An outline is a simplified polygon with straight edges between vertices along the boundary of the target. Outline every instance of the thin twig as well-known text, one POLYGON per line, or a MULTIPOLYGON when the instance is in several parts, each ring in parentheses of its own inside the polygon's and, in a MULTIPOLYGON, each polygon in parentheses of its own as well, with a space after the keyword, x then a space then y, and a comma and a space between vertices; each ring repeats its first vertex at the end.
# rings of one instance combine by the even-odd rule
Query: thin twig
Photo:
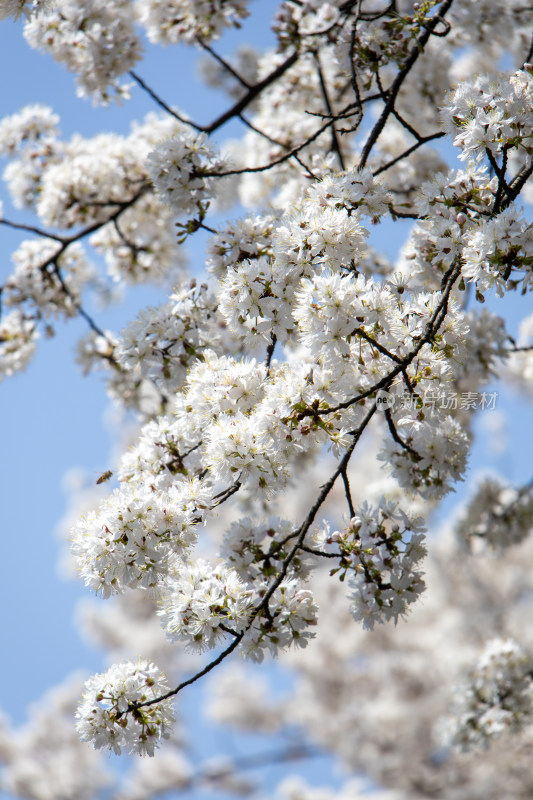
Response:
POLYGON ((368 334, 366 332, 363 328, 359 327, 352 331, 351 335, 358 335, 366 341, 373 347, 375 347, 378 351, 392 360, 396 363, 401 364, 403 360, 398 356, 390 351, 374 339, 368 334))
POLYGON ((173 109, 150 87, 146 83, 135 71, 131 70, 130 69, 129 74, 148 95, 162 108, 168 113, 179 121, 194 128, 199 132, 204 130, 202 126, 195 124, 194 122, 179 114, 173 109))
POLYGON ((251 86, 231 65, 198 36, 197 40, 201 47, 209 53, 218 63, 242 85, 245 89, 249 90, 251 86))
POLYGON ((385 417, 392 437, 396 443, 413 456, 414 460, 418 462, 422 460, 421 456, 408 444, 401 438, 397 431, 390 409, 388 407, 385 411, 385 417))
POLYGON ((374 177, 384 172, 389 169, 397 163, 407 157, 413 152, 423 145, 432 140, 444 137, 446 132, 437 132, 437 133, 420 138, 420 139, 398 156, 388 162, 381 167, 372 172, 374 177))
POLYGON ((55 240, 61 243, 65 242, 65 237, 46 231, 37 227, 11 221, 4 218, 0 218, 0 223, 14 229, 23 230, 36 234, 40 236, 55 240))
POLYGON ((334 120, 329 120, 326 124, 322 126, 305 140, 304 142, 298 145, 282 156, 265 165, 254 167, 246 167, 237 169, 221 171, 216 171, 205 173, 211 176, 223 177, 233 175, 256 173, 264 172, 288 160, 310 144, 322 134, 326 130, 333 125, 334 120))
MULTIPOLYGON (((315 52, 314 55, 317 67, 317 71, 322 94, 328 114, 333 118, 333 113, 326 84, 323 73, 318 52, 315 52)), ((335 124, 333 123, 331 127, 332 147, 338 158, 341 170, 345 171, 345 164, 335 124)))

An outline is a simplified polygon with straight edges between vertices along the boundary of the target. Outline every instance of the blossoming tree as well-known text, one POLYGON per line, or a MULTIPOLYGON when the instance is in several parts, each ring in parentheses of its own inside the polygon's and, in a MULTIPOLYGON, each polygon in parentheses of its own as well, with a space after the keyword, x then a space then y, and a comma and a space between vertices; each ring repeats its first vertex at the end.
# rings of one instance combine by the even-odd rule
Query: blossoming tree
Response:
MULTIPOLYGON (((276 49, 262 53, 246 44, 225 58, 217 40, 255 11, 252 0, 57 0, 0 0, 0 17, 18 16, 28 46, 43 50, 75 74, 78 93, 104 105, 127 100, 131 83, 152 98, 155 110, 127 134, 61 140, 54 109, 33 105, 0 121, 0 152, 10 160, 4 175, 15 210, 2 210, 0 224, 29 233, 13 254, 14 269, 1 286, 0 377, 28 367, 40 337, 68 318, 80 316, 88 326, 77 353, 83 371, 103 373, 112 402, 135 415, 137 433, 98 482, 105 495, 81 502, 70 530, 71 556, 88 591, 109 599, 108 610, 86 610, 84 624, 117 659, 107 672, 90 677, 81 692, 70 683, 55 691, 22 735, 0 730, 4 788, 26 798, 139 798, 209 786, 234 793, 254 791, 235 762, 217 770, 194 771, 185 760, 179 701, 190 685, 205 679, 211 716, 230 726, 280 737, 297 727, 282 759, 327 752, 396 799, 531 797, 530 753, 533 718, 533 632, 527 619, 531 594, 533 489, 528 475, 515 487, 502 476, 489 476, 471 490, 471 500, 448 532, 425 539, 441 502, 466 475, 475 415, 492 406, 498 379, 532 383, 533 316, 509 321, 497 313, 498 298, 532 286, 533 235, 524 205, 533 197, 533 9, 519 0, 287 0, 271 10, 276 49), (227 94, 227 110, 205 123, 195 121, 142 77, 143 40, 156 44, 195 47, 204 53, 203 77, 227 94), (86 303, 90 294, 111 295, 110 287, 147 283, 172 287, 164 304, 143 310, 121 332, 104 329, 86 303), (143 755, 119 789, 103 789, 107 778, 97 748, 143 755), (278 656, 295 677, 291 696, 274 701, 262 683, 265 657, 278 656), (411 230, 393 261, 380 248, 380 241, 407 220, 411 230), (206 235, 205 268, 188 273, 186 244, 206 235), (241 136, 214 147, 228 124, 240 125, 241 136), (35 224, 17 222, 17 207, 35 212, 35 224)), ((272 792, 287 798, 359 798, 362 786, 352 780, 334 791, 291 780, 272 792)))

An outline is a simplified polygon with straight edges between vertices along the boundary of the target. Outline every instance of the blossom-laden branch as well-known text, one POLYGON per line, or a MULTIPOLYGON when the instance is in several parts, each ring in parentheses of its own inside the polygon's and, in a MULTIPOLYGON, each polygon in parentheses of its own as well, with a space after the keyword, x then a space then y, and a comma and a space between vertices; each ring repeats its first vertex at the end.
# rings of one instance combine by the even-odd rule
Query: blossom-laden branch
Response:
POLYGON ((407 58, 403 67, 398 73, 387 93, 387 99, 385 106, 372 130, 364 147, 359 162, 359 169, 363 168, 366 164, 373 149, 389 117, 393 112, 398 95, 403 84, 429 40, 452 6, 453 0, 443 0, 439 8, 439 14, 432 17, 424 26, 423 32, 418 38, 407 58))
MULTIPOLYGON (((467 310, 463 292, 472 284, 477 299, 533 284, 532 228, 516 202, 532 173, 532 69, 459 83, 451 93, 447 55, 475 35, 451 0, 425 1, 404 12, 396 4, 288 2, 281 5, 273 25, 279 49, 264 56, 241 54, 236 62, 220 55, 211 44, 227 26, 239 27, 247 12, 245 1, 191 3, 136 3, 130 19, 122 2, 88 4, 82 25, 71 0, 28 17, 27 37, 77 74, 80 91, 106 102, 127 92, 118 79, 128 73, 165 115, 150 117, 127 136, 59 141, 55 114, 34 106, 0 123, 0 148, 13 161, 5 174, 15 203, 34 210, 41 222, 34 226, 0 219, 5 226, 37 235, 14 254, 15 270, 2 287, 3 305, 13 309, 0 323, 0 375, 25 367, 35 344, 37 322, 80 314, 92 329, 79 354, 85 370, 98 363, 110 369, 109 393, 124 406, 138 411, 141 427, 135 443, 119 460, 116 489, 71 529, 72 550, 85 585, 106 598, 138 589, 157 602, 157 616, 169 642, 201 654, 214 650, 218 655, 173 688, 152 660, 125 661, 90 679, 77 715, 79 733, 93 744, 150 755, 174 727, 172 699, 238 652, 253 661, 310 643, 319 619, 313 579, 320 563, 346 587, 351 615, 367 629, 406 617, 424 589, 425 524, 411 506, 436 503, 464 477, 470 445, 470 414, 449 402, 459 386, 472 395, 496 375, 498 359, 528 357, 528 344, 510 350, 504 324, 492 311, 467 310), (139 76, 140 43, 131 19, 136 19, 153 43, 194 43, 212 57, 206 72, 234 98, 227 109, 207 124, 193 122, 139 76), (117 337, 101 329, 86 310, 82 292, 98 282, 81 245, 85 239, 104 256, 111 280, 124 285, 173 278, 174 288, 165 304, 142 311, 117 337), (273 515, 273 497, 286 504, 305 467, 319 464, 326 448, 332 450, 337 464, 295 521, 273 515), (371 427, 376 457, 387 469, 391 496, 360 500, 354 455, 362 437, 371 427), (374 247, 368 228, 405 218, 417 221, 395 267, 374 247), (206 261, 210 284, 185 277, 181 246, 197 232, 210 234, 206 261), (221 506, 244 507, 248 516, 233 515, 214 558, 201 531, 219 525, 221 506), (210 137, 230 122, 241 122, 245 136, 219 153, 210 137), (448 133, 467 168, 448 170, 441 153, 430 147, 448 133), (235 203, 264 209, 228 223, 213 222, 213 213, 235 203), (349 513, 341 523, 322 519, 336 484, 341 484, 342 505, 349 513), (379 104, 377 120, 366 112, 379 104)), ((470 508, 464 540, 483 539, 500 549, 505 527, 513 544, 530 525, 530 493, 489 482, 470 508)), ((506 705, 510 695, 499 687, 490 702, 508 720, 525 705, 531 669, 518 677, 517 708, 506 705)), ((464 740, 485 724, 477 707, 469 710, 464 740)), ((506 646, 514 665, 527 662, 517 650, 506 646)))
MULTIPOLYGON (((302 548, 307 533, 321 507, 339 476, 345 472, 349 461, 360 438, 376 410, 375 404, 369 411, 359 428, 353 435, 352 443, 333 474, 321 490, 315 502, 295 536, 295 541, 286 557, 281 564, 279 572, 272 584, 266 588, 258 604, 250 608, 248 615, 249 620, 240 632, 234 632, 232 641, 220 654, 192 677, 182 682, 173 689, 153 697, 142 695, 126 706, 115 695, 112 686, 113 681, 121 683, 132 668, 135 675, 140 669, 153 670, 153 665, 149 667, 124 664, 119 676, 109 673, 92 678, 87 687, 84 704, 79 711, 79 729, 82 736, 90 739, 100 747, 108 736, 117 753, 125 745, 137 752, 153 753, 153 747, 157 739, 167 735, 168 720, 172 718, 167 701, 209 673, 237 649, 248 633, 253 632, 258 618, 264 612, 271 621, 272 615, 269 604, 283 583, 291 564, 297 553, 302 548), (112 711, 102 713, 100 702, 108 700, 106 692, 111 692, 112 711), (125 721, 124 714, 131 714, 135 724, 134 728, 125 726, 121 721, 125 721), (146 717, 140 709, 156 709, 146 717)), ((146 678, 145 682, 150 687, 157 685, 153 678, 146 678)))

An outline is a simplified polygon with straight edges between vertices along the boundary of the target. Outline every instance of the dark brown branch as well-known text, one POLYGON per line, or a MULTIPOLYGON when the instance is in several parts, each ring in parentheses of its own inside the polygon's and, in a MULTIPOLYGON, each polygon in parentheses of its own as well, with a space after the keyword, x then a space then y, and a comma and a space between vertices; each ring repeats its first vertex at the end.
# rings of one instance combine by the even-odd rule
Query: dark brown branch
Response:
MULTIPOLYGON (((71 244, 84 238, 110 222, 115 222, 126 209, 130 207, 148 190, 148 186, 144 184, 131 200, 118 203, 108 203, 116 207, 115 211, 105 220, 88 226, 72 236, 65 237, 47 233, 43 231, 15 223, 10 224, 14 227, 35 232, 39 235, 54 239, 60 244, 59 248, 38 267, 45 274, 48 267, 52 267, 64 293, 68 297, 77 313, 83 318, 94 332, 107 340, 105 332, 96 324, 92 318, 79 302, 75 299, 62 276, 58 261, 71 244)), ((113 356, 108 358, 116 366, 113 356)), ((2 220, 5 224, 9 224, 6 220, 2 220)))
POLYGON ((359 4, 357 13, 353 21, 352 26, 350 44, 350 74, 352 87, 356 100, 356 107, 360 110, 362 107, 362 101, 355 68, 355 61, 354 57, 356 33, 357 25, 361 8, 361 4, 362 0, 358 0, 359 4))
POLYGON ((295 52, 261 81, 250 87, 246 93, 232 106, 207 125, 200 125, 178 114, 152 89, 133 71, 129 72, 130 76, 146 91, 159 106, 181 122, 200 132, 211 134, 233 118, 239 116, 245 108, 269 86, 285 73, 299 58, 299 54, 295 52))
POLYGON ((262 91, 274 82, 286 72, 299 58, 299 54, 295 52, 288 57, 284 62, 277 67, 261 81, 250 88, 248 92, 241 98, 230 108, 211 123, 200 129, 208 133, 212 133, 234 117, 238 116, 262 91))
POLYGON ((533 345, 529 345, 531 346, 516 347, 510 348, 507 352, 511 353, 524 352, 529 352, 533 350, 533 345))
POLYGON ((49 266, 55 263, 58 258, 65 252, 69 245, 95 232, 107 224, 118 219, 122 213, 133 205, 148 189, 148 185, 144 185, 130 200, 119 203, 110 202, 104 205, 110 205, 118 207, 107 219, 91 224, 74 235, 67 237, 49 237, 58 239, 62 246, 40 266, 40 270, 44 270, 49 266))
POLYGON ((343 557, 337 553, 331 553, 324 551, 318 550, 314 548, 309 547, 305 545, 300 545, 299 550, 303 551, 318 557, 329 558, 333 558, 337 559, 343 557))
MULTIPOLYGON (((431 35, 438 37, 443 37, 447 36, 451 29, 449 21, 443 18, 439 15, 435 15, 431 20, 437 20, 438 24, 440 22, 444 27, 443 31, 438 31, 434 25, 431 30, 431 35)), ((428 28, 428 24, 422 20, 421 25, 426 29, 428 28)))
POLYGON ((340 473, 343 481, 345 493, 350 515, 350 518, 353 518, 355 514, 355 509, 353 503, 349 481, 347 471, 346 469, 340 473))
POLYGON ((132 77, 145 92, 164 110, 179 121, 195 129, 200 132, 204 130, 203 128, 192 121, 180 115, 174 110, 150 87, 146 83, 135 71, 130 70, 128 74, 132 77))
POLYGON ((388 92, 388 97, 383 110, 372 130, 363 149, 359 164, 359 168, 365 167, 371 152, 379 137, 393 109, 402 84, 418 59, 429 39, 436 25, 443 21, 443 17, 451 7, 453 0, 444 0, 439 11, 439 16, 432 17, 411 50, 404 66, 397 74, 388 92))
POLYGON ((504 190, 507 197, 510 196, 511 191, 505 179, 505 174, 507 166, 507 148, 504 146, 502 157, 502 167, 499 166, 495 157, 489 148, 485 148, 485 153, 494 172, 498 179, 498 185, 493 208, 491 213, 494 215, 498 214, 501 207, 502 195, 504 190))
POLYGON ((232 66, 206 43, 202 39, 198 37, 197 41, 201 47, 209 53, 220 65, 246 89, 249 90, 251 86, 232 66))
POLYGON ((55 240, 61 243, 65 242, 65 237, 46 231, 37 227, 11 221, 4 218, 0 218, 0 223, 14 229, 22 230, 30 232, 40 236, 55 240))
POLYGON ((293 148, 284 155, 265 165, 257 167, 249 167, 223 171, 219 172, 213 172, 205 173, 211 176, 226 177, 224 176, 264 172, 288 160, 293 157, 316 139, 325 131, 334 124, 334 120, 330 120, 326 124, 322 126, 310 136, 302 143, 293 148))
POLYGON ((446 133, 442 132, 437 132, 437 133, 420 138, 420 139, 398 156, 391 160, 381 167, 372 172, 374 177, 384 172, 389 169, 400 161, 406 158, 424 144, 432 140, 444 137, 446 133))
POLYGON ((392 111, 393 115, 403 128, 409 132, 415 139, 419 143, 425 138, 394 108, 392 111))
POLYGON ((237 634, 237 635, 226 649, 221 652, 215 659, 210 662, 201 670, 193 676, 179 684, 177 687, 162 695, 152 700, 139 703, 132 703, 128 710, 134 710, 134 709, 153 705, 175 696, 186 687, 191 685, 210 672, 227 658, 239 645, 244 635, 244 632, 237 634))
POLYGON ((386 408, 384 414, 393 440, 411 455, 416 462, 418 462, 422 460, 420 455, 408 444, 401 438, 397 431, 390 409, 386 408))
POLYGON ((510 184, 510 191, 506 203, 502 206, 505 207, 516 199, 523 187, 533 173, 533 158, 530 163, 525 165, 517 174, 510 184))
MULTIPOLYGON (((53 260, 54 273, 57 278, 66 297, 68 297, 75 310, 87 323, 92 330, 98 335, 103 337, 108 342, 108 338, 104 331, 97 325, 89 314, 85 310, 81 304, 74 297, 68 286, 67 286, 56 261, 53 260)), ((116 364, 115 359, 111 356, 107 357, 112 363, 116 364)))
POLYGON ((533 32, 530 39, 530 45, 528 51, 528 52, 522 66, 522 70, 527 64, 529 64, 533 56, 533 32))
POLYGON ((218 501, 212 505, 211 508, 214 508, 220 505, 228 499, 240 489, 242 484, 238 479, 233 485, 223 490, 214 496, 212 499, 218 501))
MULTIPOLYGON (((326 84, 320 62, 319 54, 315 51, 314 55, 317 66, 317 71, 322 94, 327 112, 332 120, 334 116, 332 109, 326 84)), ((332 150, 336 153, 340 166, 343 171, 345 170, 345 164, 341 149, 337 132, 334 122, 331 127, 332 145, 332 150)))
POLYGON ((234 630, 222 623, 221 622, 218 626, 218 628, 219 628, 226 633, 235 637, 239 636, 239 634, 234 630))
POLYGON ((395 354, 390 352, 390 351, 370 336, 363 328, 360 327, 353 330, 351 335, 358 335, 366 341, 373 347, 374 347, 381 353, 392 360, 396 363, 401 364, 403 360, 395 354))
POLYGON ((280 572, 265 595, 261 603, 256 609, 256 614, 263 609, 268 607, 270 599, 285 577, 290 564, 303 543, 306 535, 315 518, 318 511, 330 492, 339 476, 346 470, 352 454, 364 431, 376 411, 377 405, 373 404, 361 423, 352 433, 353 438, 351 443, 332 476, 322 487, 318 497, 298 531, 296 541, 283 563, 280 572))
MULTIPOLYGON (((241 114, 239 114, 238 117, 244 125, 273 144, 283 149, 287 150, 287 145, 277 140, 258 128, 241 114)), ((310 167, 303 162, 296 154, 291 157, 312 177, 314 177, 310 167)))

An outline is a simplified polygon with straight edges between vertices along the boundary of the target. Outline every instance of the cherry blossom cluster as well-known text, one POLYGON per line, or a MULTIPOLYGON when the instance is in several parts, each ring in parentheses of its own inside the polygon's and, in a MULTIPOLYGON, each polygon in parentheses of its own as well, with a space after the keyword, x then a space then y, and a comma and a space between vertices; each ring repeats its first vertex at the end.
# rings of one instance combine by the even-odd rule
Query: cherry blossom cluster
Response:
MULTIPOLYGON (((399 484, 410 493, 415 492, 426 499, 433 500, 439 499, 451 490, 453 482, 462 480, 466 469, 470 443, 470 438, 459 420, 454 418, 451 414, 431 413, 421 422, 418 418, 419 414, 412 408, 400 413, 396 421, 399 436, 386 438, 378 458, 388 465, 399 484)), ((442 409, 446 410, 446 397, 441 400, 442 409)))
POLYGON ((530 111, 532 86, 532 73, 528 64, 509 78, 506 74, 499 76, 479 75, 473 83, 464 82, 460 84, 449 98, 442 110, 442 124, 446 131, 454 137, 454 144, 461 149, 460 159, 467 160, 484 155, 486 150, 495 156, 514 148, 527 150, 531 145, 532 128, 530 111))
POLYGON ((173 398, 173 417, 148 423, 141 435, 137 444, 123 460, 121 471, 124 480, 164 484, 188 473, 202 475, 205 486, 238 484, 270 495, 282 488, 289 478, 290 465, 302 453, 315 450, 326 444, 338 445, 343 439, 343 432, 335 420, 308 419, 296 409, 309 409, 316 396, 315 384, 305 379, 312 368, 312 362, 272 365, 268 381, 265 367, 255 361, 221 356, 210 350, 205 350, 190 369, 184 391, 173 398))
MULTIPOLYGON (((246 517, 233 522, 225 534, 221 554, 225 559, 238 573, 242 579, 251 583, 259 578, 266 578, 277 573, 287 557, 292 546, 295 535, 295 523, 275 517, 271 517, 261 524, 255 524, 250 518, 246 517)), ((294 574, 303 579, 307 577, 311 569, 309 558, 305 552, 298 552, 291 562, 291 569, 294 574)))
POLYGON ((267 581, 255 585, 257 603, 255 607, 257 611, 253 616, 252 623, 242 642, 243 656, 257 662, 262 662, 266 651, 275 656, 291 647, 304 649, 315 636, 315 631, 311 629, 318 624, 318 607, 312 591, 295 578, 281 580, 269 598, 268 608, 260 603, 270 589, 267 581))
POLYGON ((36 341, 39 337, 34 318, 28 317, 19 309, 15 309, 8 314, 3 315, 0 321, 0 380, 24 369, 28 364, 36 349, 36 341))
POLYGON ((354 65, 362 74, 366 88, 370 87, 373 75, 381 68, 393 61, 402 68, 423 27, 427 22, 432 9, 436 5, 435 0, 424 0, 424 2, 414 4, 407 14, 379 15, 362 25, 357 26, 353 40, 351 45, 352 31, 350 25, 345 25, 336 42, 336 51, 343 62, 350 55, 354 65))
POLYGON ((249 0, 147 0, 137 0, 135 6, 139 21, 146 29, 149 40, 154 43, 175 44, 179 42, 194 43, 199 41, 208 42, 219 38, 225 27, 239 27, 241 20, 248 16, 247 4, 249 0))
POLYGON ((14 154, 18 151, 25 148, 34 148, 40 143, 53 141, 58 134, 59 116, 52 111, 49 107, 38 104, 34 104, 22 108, 19 112, 3 118, 0 123, 0 153, 5 156, 14 154))
POLYGON ((228 628, 235 634, 240 633, 246 628, 252 607, 251 592, 239 578, 235 570, 226 568, 222 563, 214 567, 200 558, 195 563, 182 568, 163 596, 160 611, 163 628, 172 638, 186 642, 189 648, 201 652, 213 648, 222 639, 228 638, 228 628))
POLYGON ((197 210, 201 216, 205 211, 206 201, 213 196, 216 179, 209 173, 219 171, 224 165, 223 161, 217 157, 208 145, 206 134, 183 130, 180 134, 158 144, 154 151, 149 154, 147 163, 148 173, 160 198, 178 214, 192 217, 197 210))
POLYGON ((481 294, 495 287, 499 295, 503 296, 506 283, 514 289, 521 282, 525 293, 529 289, 532 281, 533 252, 530 233, 530 225, 525 219, 522 212, 513 204, 491 220, 482 222, 472 230, 466 239, 463 254, 463 274, 466 279, 473 281, 481 294), (525 273, 521 280, 517 280, 513 270, 520 270, 525 273))
POLYGON ((165 493, 152 491, 149 486, 135 487, 126 486, 117 490, 95 511, 89 513, 72 529, 72 550, 77 560, 81 576, 87 585, 106 597, 130 587, 140 586, 157 592, 162 581, 171 569, 179 569, 179 561, 184 559, 189 548, 195 543, 197 536, 196 529, 203 516, 202 506, 206 507, 208 500, 204 490, 193 480, 171 487, 165 493))
POLYGON ((118 83, 118 78, 134 66, 141 57, 142 50, 134 28, 129 2, 125 0, 92 0, 81 5, 73 0, 60 0, 43 13, 32 16, 25 24, 25 36, 30 46, 47 51, 56 60, 66 65, 68 69, 76 74, 79 94, 92 96, 101 103, 108 103, 114 94, 119 99, 127 94, 127 89, 118 83))
POLYGON ((472 230, 480 230, 491 213, 497 186, 497 178, 491 178, 486 167, 469 163, 465 170, 454 170, 437 176, 422 184, 414 202, 415 208, 424 219, 415 226, 403 252, 402 270, 423 286, 434 289, 438 287, 443 276, 461 254, 467 237, 472 230))
POLYGON ((485 747, 506 732, 518 732, 531 723, 533 712, 533 658, 529 652, 512 639, 494 639, 488 643, 475 665, 469 670, 466 685, 461 692, 456 717, 449 730, 450 742, 460 748, 485 747))
MULTIPOLYGON (((249 246, 246 242, 253 233, 244 231, 244 244, 230 268, 223 274, 221 257, 215 259, 219 247, 227 253, 228 245, 223 241, 234 233, 230 230, 221 241, 220 234, 211 246, 211 268, 221 275, 219 294, 221 311, 231 329, 245 324, 250 334, 249 340, 258 335, 268 338, 273 334, 283 343, 295 332, 293 309, 298 285, 304 276, 314 277, 321 267, 337 272, 355 265, 364 254, 367 232, 361 224, 361 214, 367 213, 376 220, 387 210, 387 194, 368 172, 341 174, 326 178, 304 196, 301 206, 281 219, 279 224, 273 227, 271 239, 271 255, 266 248, 268 241, 261 242, 261 250, 258 250, 257 229, 249 246)), ((263 236, 269 232, 265 227, 263 236)))
POLYGON ((424 185, 417 204, 421 214, 431 212, 431 216, 415 228, 405 255, 408 269, 426 283, 433 282, 453 264, 455 259, 461 258, 462 280, 475 283, 477 299, 483 301, 485 293, 493 289, 501 296, 509 289, 516 289, 521 283, 524 291, 528 291, 531 280, 532 256, 530 238, 530 225, 517 205, 511 203, 494 215, 493 205, 498 191, 498 178, 489 178, 485 167, 475 167, 471 164, 466 170, 440 177, 424 185))
POLYGON ((110 222, 113 232, 105 227, 97 232, 93 240, 95 246, 114 250, 111 257, 116 277, 118 264, 129 248, 146 260, 151 253, 151 267, 159 259, 168 267, 169 256, 176 259, 176 246, 167 230, 172 218, 154 196, 147 196, 148 184, 146 157, 158 142, 184 129, 182 123, 148 114, 142 124, 134 124, 130 135, 101 134, 89 140, 77 134, 67 143, 57 140, 57 117, 46 107, 30 106, 4 120, 0 132, 0 150, 13 159, 6 169, 5 175, 15 204, 34 207, 44 224, 66 229, 81 225, 108 222, 113 211, 123 211, 124 217, 116 213, 110 222), (146 225, 154 216, 162 215, 160 237, 149 243, 146 225))
POLYGON ((346 211, 352 217, 357 209, 361 214, 370 218, 371 222, 377 223, 388 210, 392 197, 385 184, 376 179, 369 168, 364 168, 335 173, 329 171, 318 181, 312 184, 307 193, 309 201, 316 204, 320 209, 327 208, 346 211))
POLYGON ((273 30, 277 35, 280 47, 286 48, 299 42, 306 37, 313 37, 313 40, 320 35, 329 33, 339 21, 340 17, 339 2, 321 2, 321 0, 305 0, 297 5, 290 2, 282 2, 276 12, 273 26, 273 30))
MULTIPOLYGON (((357 394, 364 394, 390 371, 393 363, 408 360, 413 341, 422 340, 441 300, 438 293, 409 294, 400 274, 385 284, 355 276, 323 273, 302 281, 296 298, 294 315, 298 321, 302 339, 317 362, 328 374, 328 389, 343 397, 350 396, 357 386, 357 394)), ((429 408, 421 418, 419 411, 422 404, 419 400, 410 412, 403 404, 391 412, 399 435, 386 438, 381 458, 390 465, 400 485, 414 489, 426 497, 439 497, 450 489, 451 481, 460 479, 465 469, 470 439, 458 420, 445 411, 445 402, 438 408, 429 408)), ((451 388, 454 374, 462 359, 462 341, 467 331, 465 320, 457 305, 449 303, 449 316, 431 345, 419 347, 415 367, 406 367, 409 383, 407 387, 399 379, 391 388, 394 394, 409 391, 420 397, 435 390, 444 394, 447 386, 451 388)))
POLYGON ((346 579, 351 590, 352 612, 355 619, 362 622, 364 627, 372 630, 376 622, 382 623, 392 619, 396 622, 409 611, 409 607, 426 588, 419 565, 426 553, 423 522, 421 518, 406 514, 397 502, 382 498, 375 508, 365 502, 352 518, 346 530, 330 532, 328 524, 316 535, 317 546, 329 553, 335 553, 338 549, 339 565, 332 570, 332 574, 338 574, 342 581, 346 579))
POLYGON ((97 222, 106 222, 114 205, 135 200, 146 181, 146 172, 139 160, 147 146, 140 136, 123 137, 112 134, 101 134, 90 141, 77 135, 68 143, 60 161, 49 166, 43 174, 36 211, 45 224, 65 229, 97 222))
POLYGON ((82 739, 91 741, 95 748, 108 748, 119 754, 125 748, 127 752, 143 755, 153 755, 155 748, 162 738, 168 738, 172 729, 174 718, 171 699, 153 702, 168 691, 165 677, 154 664, 144 660, 126 662, 112 666, 106 673, 95 675, 86 682, 84 695, 76 713, 78 731, 82 739))
POLYGON ((150 380, 167 393, 180 390, 185 382, 188 370, 209 346, 216 345, 216 334, 210 321, 214 320, 216 312, 216 300, 204 284, 199 287, 188 285, 177 286, 168 303, 156 308, 143 309, 136 318, 121 332, 119 340, 114 350, 114 356, 122 369, 134 372, 141 378, 150 380))
POLYGON ((190 414, 186 413, 183 400, 180 406, 183 412, 174 417, 162 416, 147 423, 141 430, 136 443, 122 457, 119 468, 119 477, 121 481, 134 483, 148 481, 158 489, 167 488, 175 482, 176 476, 199 475, 204 468, 198 451, 202 441, 202 431, 193 427, 190 423, 190 414))
POLYGON ((465 343, 466 355, 463 361, 463 368, 460 374, 461 383, 467 381, 472 385, 490 380, 510 358, 509 339, 504 319, 483 306, 480 311, 476 309, 466 313, 466 319, 469 329, 469 336, 465 343))
POLYGON ((64 147, 58 139, 59 131, 58 127, 59 117, 48 107, 35 104, 22 108, 19 112, 4 118, 0 124, 0 153, 13 160, 5 167, 3 176, 8 186, 15 207, 34 207, 37 195, 40 190, 44 173, 47 168, 61 159, 64 147))
POLYGON ((47 8, 50 4, 50 0, 3 0, 0 4, 0 19, 4 19, 10 16, 17 20, 20 16, 29 17, 31 14, 47 8))
POLYGON ((78 243, 74 243, 64 250, 54 240, 42 239, 25 240, 13 254, 15 270, 7 279, 4 286, 6 304, 10 306, 19 306, 23 303, 28 303, 32 311, 44 316, 57 315, 73 316, 76 311, 76 305, 80 299, 82 287, 93 279, 94 273, 87 261, 83 246, 78 243))
POLYGON ((226 224, 223 229, 210 238, 207 249, 207 260, 206 265, 211 273, 221 280, 225 278, 229 268, 245 260, 257 259, 262 256, 272 256, 272 238, 274 217, 270 215, 262 216, 255 215, 226 224))
POLYGON ((470 502, 458 526, 458 533, 465 542, 472 544, 477 537, 487 542, 490 547, 500 552, 523 541, 529 534, 533 526, 533 492, 530 484, 520 488, 513 487, 495 478, 487 478, 482 481, 470 502))
MULTIPOLYGON (((347 444, 346 431, 338 419, 322 419, 313 415, 312 406, 317 400, 317 392, 321 392, 323 374, 307 380, 312 368, 312 361, 295 362, 272 366, 268 379, 254 397, 253 384, 264 367, 257 365, 248 370, 247 383, 242 387, 238 385, 228 398, 235 407, 220 415, 214 412, 211 424, 204 428, 205 435, 204 454, 205 462, 213 479, 228 484, 237 481, 255 491, 260 490, 268 497, 284 488, 289 480, 291 466, 302 453, 315 453, 326 444, 336 450, 347 444), (241 403, 234 402, 241 395, 241 403)), ((235 378, 241 370, 236 364, 233 369, 235 378)))

